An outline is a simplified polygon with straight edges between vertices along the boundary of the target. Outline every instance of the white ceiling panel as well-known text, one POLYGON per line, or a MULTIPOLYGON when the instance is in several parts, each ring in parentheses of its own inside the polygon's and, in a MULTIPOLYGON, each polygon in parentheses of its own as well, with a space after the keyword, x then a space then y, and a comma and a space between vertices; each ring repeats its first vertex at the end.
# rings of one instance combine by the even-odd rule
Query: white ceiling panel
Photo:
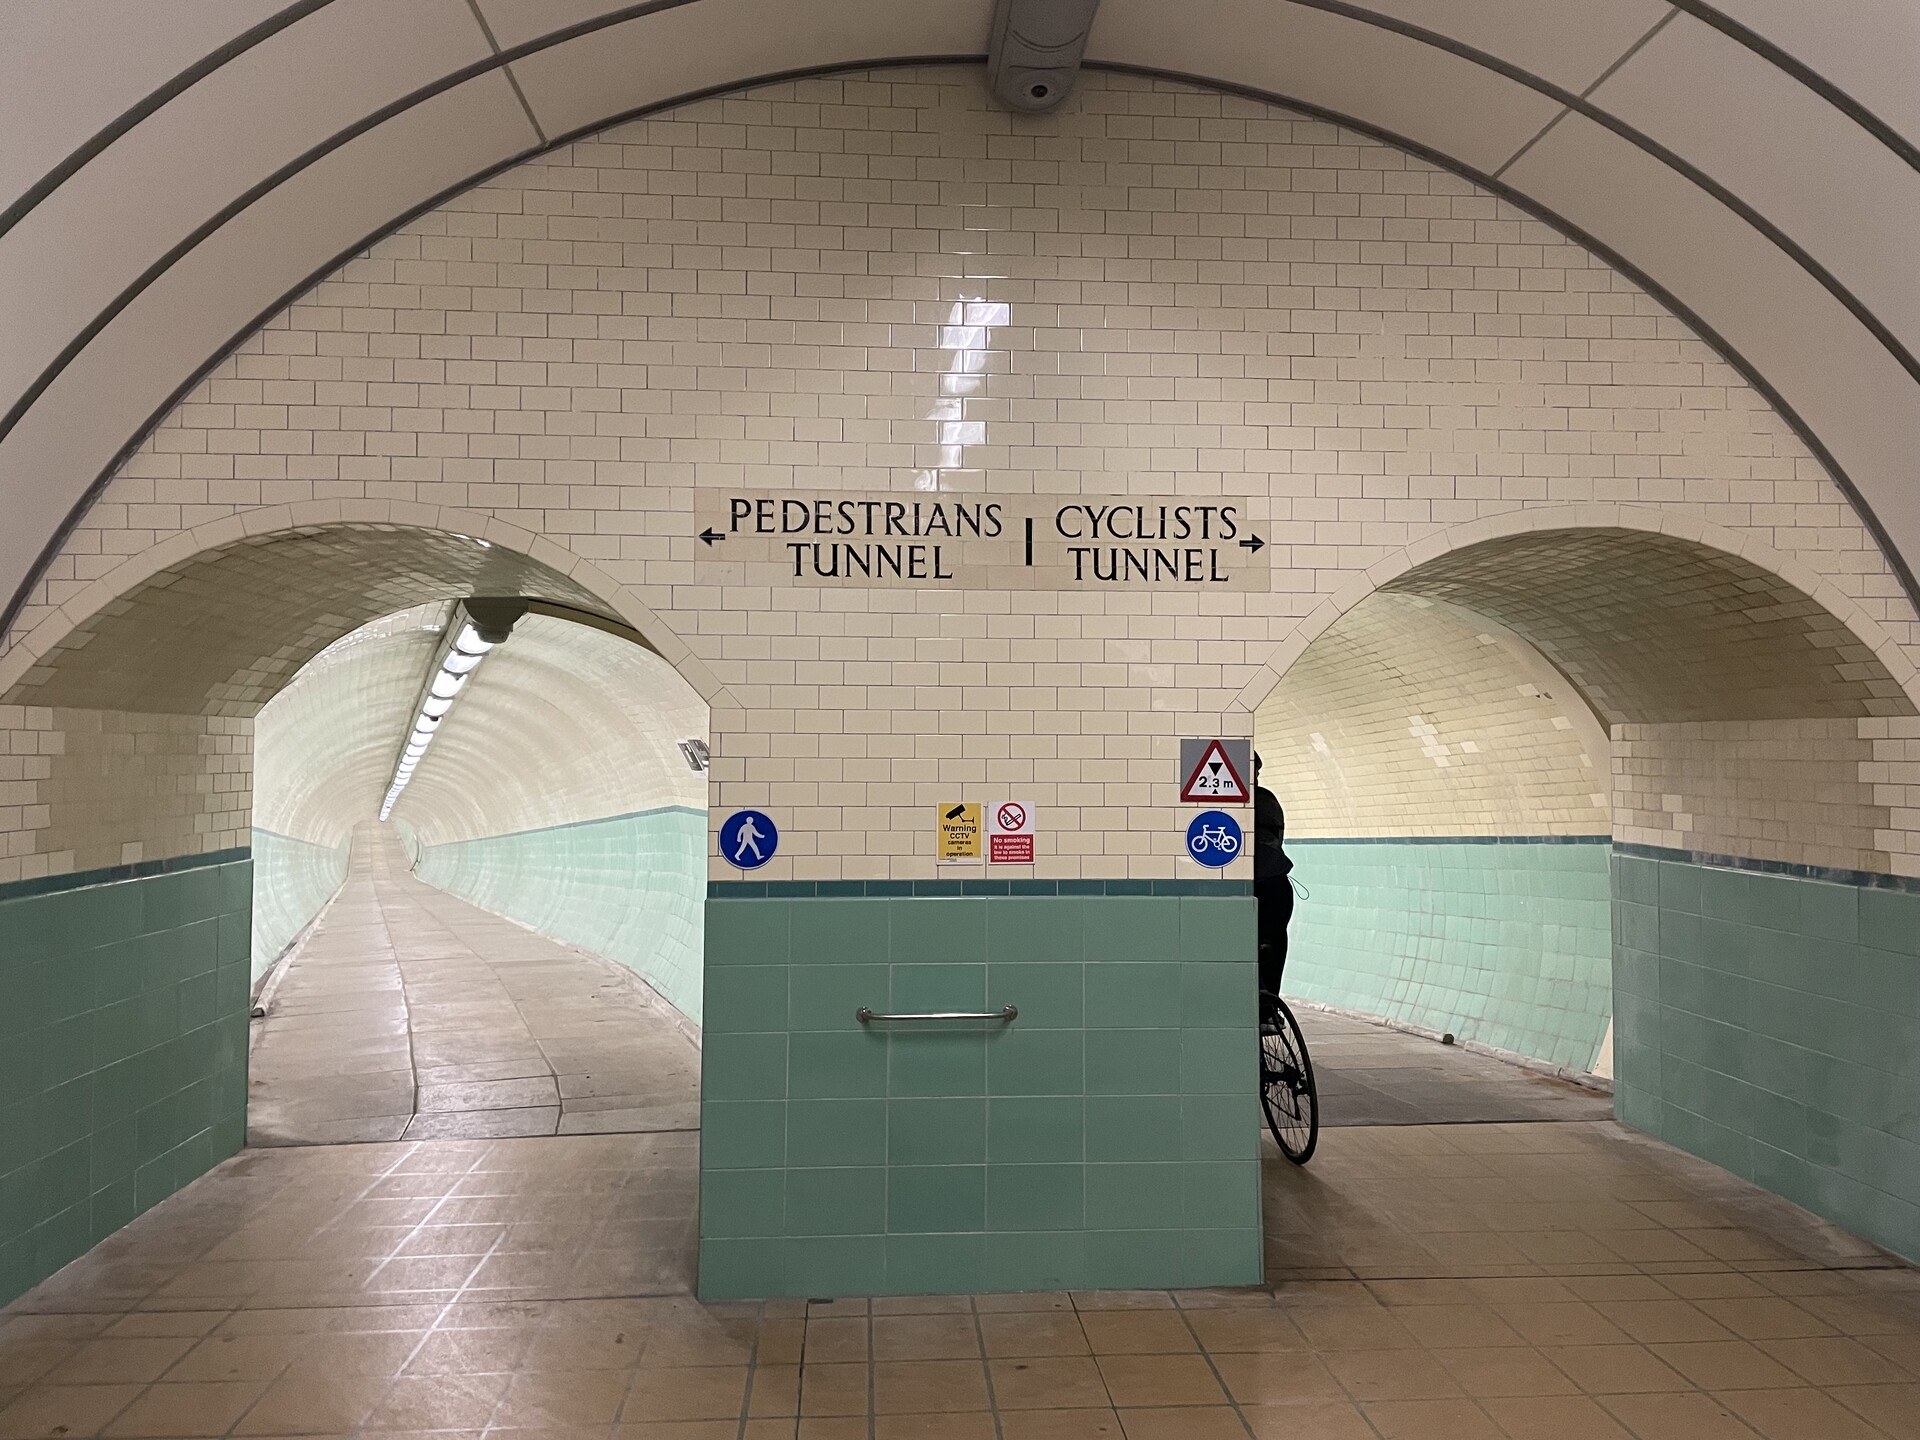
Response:
POLYGON ((1163 0, 1105 0, 1093 31, 1088 57, 1231 81, 1355 116, 1429 146, 1484 171, 1496 168, 1552 118, 1561 107, 1539 93, 1455 55, 1352 19, 1296 6, 1275 6, 1271 0, 1186 0, 1179 25, 1169 25, 1163 0))
POLYGON ((864 59, 887 59, 920 54, 978 53, 984 46, 991 0, 947 0, 933 6, 901 5, 895 0, 787 0, 778 25, 769 25, 764 0, 702 0, 696 4, 654 14, 556 46, 516 62, 513 69, 537 117, 550 136, 568 133, 626 111, 742 78, 864 59))
POLYGON ((0 527, 0 585, 9 593, 28 572, 36 553, 102 469, 184 380, 226 349, 239 331, 291 287, 421 202, 536 142, 521 107, 501 73, 489 72, 423 104, 341 148, 235 219, 129 306, 61 376, 0 448, 0 496, 6 496, 7 525, 0 527))
POLYGON ((1920 175, 1846 116, 1745 47, 1685 15, 1669 25, 1594 93, 1593 100, 1689 160, 1777 225, 1914 348, 1920 348, 1920 272, 1914 258, 1920 227, 1920 175))
POLYGON ((1905 556, 1920 556, 1920 487, 1913 482, 1914 456, 1920 453, 1920 390, 1861 324, 1798 265, 1717 201, 1632 145, 1584 117, 1568 117, 1507 172, 1507 181, 1605 242, 1692 308, 1769 381, 1827 445, 1905 556))
POLYGON ((167 4, 103 0, 9 0, 0 16, 0 136, 0 210, 9 204, 103 128, 207 54, 280 10, 289 0, 168 0, 167 4))
POLYGON ((464 0, 414 0, 397 8, 384 0, 333 0, 332 4, 249 50, 119 140, 0 239, 0 331, 9 338, 0 351, 0 410, 9 405, 71 339, 159 257, 250 186, 369 112, 490 51, 464 0))
POLYGON ((1364 0, 1362 8, 1434 31, 1513 64, 1566 89, 1582 92, 1672 10, 1665 0, 1570 0, 1552 6, 1545 24, 1540 0, 1364 0))
POLYGON ((1826 0, 1716 0, 1719 9, 1823 76, 1916 145, 1920 143, 1920 7, 1912 0, 1850 0, 1841 8, 1826 0))

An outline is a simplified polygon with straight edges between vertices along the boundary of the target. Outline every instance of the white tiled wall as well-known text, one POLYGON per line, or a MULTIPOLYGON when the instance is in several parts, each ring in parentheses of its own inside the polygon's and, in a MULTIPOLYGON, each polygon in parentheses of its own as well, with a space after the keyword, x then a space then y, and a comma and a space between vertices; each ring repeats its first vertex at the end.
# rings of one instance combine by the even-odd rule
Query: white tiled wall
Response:
POLYGON ((1285 805, 1289 835, 1302 837, 1493 836, 1595 835, 1609 833, 1611 783, 1605 732, 1579 696, 1519 640, 1496 624, 1420 597, 1380 594, 1348 612, 1296 662, 1256 714, 1255 737, 1265 780, 1285 805))
POLYGON ((1350 605, 1412 559, 1511 523, 1675 526, 1792 570, 1911 673, 1920 632, 1886 565, 1832 481, 1741 378, 1656 303, 1575 245, 1455 177, 1373 141, 1251 101, 1128 77, 1090 74, 1061 114, 1034 122, 988 109, 977 69, 952 67, 783 83, 622 126, 492 180, 373 246, 223 361, 139 450, 74 533, 24 619, 27 631, 121 564, 198 527, 374 517, 395 506, 447 507, 446 529, 526 536, 536 559, 580 579, 585 567, 651 609, 677 662, 713 677, 716 804, 772 807, 785 827, 771 877, 928 876, 936 801, 1018 794, 1039 805, 1041 876, 1181 874, 1174 769, 1180 735, 1248 734, 1269 657, 1291 658, 1299 619, 1350 605), (692 536, 697 490, 790 487, 827 490, 1239 495, 1268 515, 1272 590, 1215 594, 791 589, 738 576, 692 536))
POLYGON ((248 846, 252 784, 251 721, 215 717, 0 705, 0 883, 248 846))

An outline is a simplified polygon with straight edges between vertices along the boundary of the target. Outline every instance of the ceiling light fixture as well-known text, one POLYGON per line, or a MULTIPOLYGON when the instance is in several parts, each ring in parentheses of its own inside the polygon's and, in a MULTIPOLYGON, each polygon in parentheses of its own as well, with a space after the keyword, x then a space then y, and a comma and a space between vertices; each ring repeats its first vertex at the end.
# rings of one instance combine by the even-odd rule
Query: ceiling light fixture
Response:
POLYGON ((392 780, 380 807, 379 819, 385 822, 413 777, 456 698, 487 655, 510 634, 513 626, 529 606, 523 598, 472 598, 459 602, 447 624, 416 705, 413 724, 397 760, 392 780))

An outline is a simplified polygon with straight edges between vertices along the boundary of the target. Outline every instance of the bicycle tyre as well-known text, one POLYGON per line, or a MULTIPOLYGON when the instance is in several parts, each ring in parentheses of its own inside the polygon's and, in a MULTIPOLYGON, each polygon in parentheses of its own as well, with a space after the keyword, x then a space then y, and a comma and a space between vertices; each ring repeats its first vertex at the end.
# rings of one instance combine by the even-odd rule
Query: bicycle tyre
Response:
POLYGON ((1263 991, 1260 997, 1261 1099, 1264 1116, 1278 1148, 1289 1161, 1302 1166, 1311 1158, 1317 1144, 1319 1122, 1316 1085, 1304 1036, 1290 1008, 1277 996, 1263 991))

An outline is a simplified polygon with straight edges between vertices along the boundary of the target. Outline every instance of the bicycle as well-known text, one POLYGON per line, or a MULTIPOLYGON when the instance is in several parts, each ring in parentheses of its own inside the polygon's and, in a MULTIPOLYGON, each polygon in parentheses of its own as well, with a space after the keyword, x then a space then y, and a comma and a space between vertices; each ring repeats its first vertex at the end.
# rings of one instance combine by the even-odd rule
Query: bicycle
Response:
POLYGON ((1260 1078, 1261 1100, 1266 1122, 1282 1154, 1295 1165, 1304 1165, 1314 1152, 1319 1130, 1317 1095, 1310 1056, 1303 1035, 1293 1012, 1277 994, 1261 990, 1259 994, 1260 1078))

